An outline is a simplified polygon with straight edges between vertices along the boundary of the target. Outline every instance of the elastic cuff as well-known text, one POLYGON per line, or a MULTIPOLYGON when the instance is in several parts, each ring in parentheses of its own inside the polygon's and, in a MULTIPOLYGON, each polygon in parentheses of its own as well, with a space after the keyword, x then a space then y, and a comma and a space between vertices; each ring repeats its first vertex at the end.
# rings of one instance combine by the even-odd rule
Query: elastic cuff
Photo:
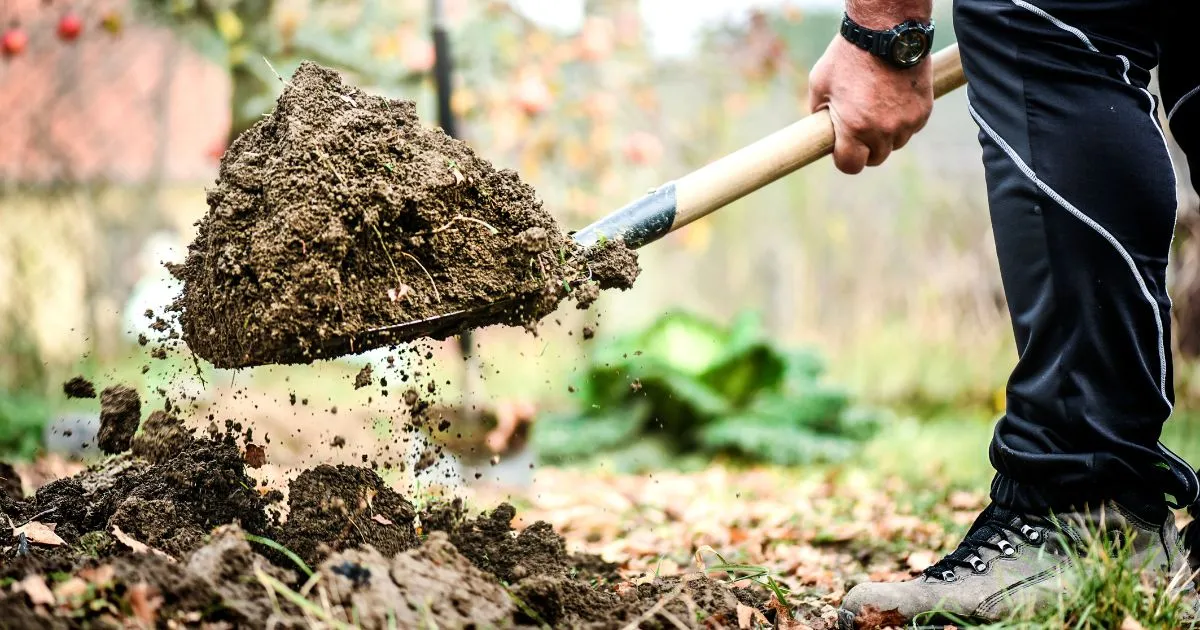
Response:
POLYGON ((1059 485, 1043 486, 1020 483, 997 472, 993 479, 990 492, 992 501, 1002 507, 1022 513, 1041 515, 1076 511, 1098 506, 1106 501, 1114 501, 1148 522, 1161 523, 1166 519, 1169 510, 1162 494, 1156 496, 1141 489, 1115 487, 1107 490, 1101 490, 1094 487, 1080 488, 1059 485))

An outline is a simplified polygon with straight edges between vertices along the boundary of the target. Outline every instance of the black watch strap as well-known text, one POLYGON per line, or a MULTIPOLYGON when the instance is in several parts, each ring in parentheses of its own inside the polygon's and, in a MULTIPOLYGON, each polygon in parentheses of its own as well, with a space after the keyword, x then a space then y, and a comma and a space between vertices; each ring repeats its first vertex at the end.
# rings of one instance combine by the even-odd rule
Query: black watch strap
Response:
POLYGON ((866 28, 853 21, 848 15, 844 15, 841 27, 841 35, 855 45, 875 55, 883 57, 887 56, 891 38, 894 34, 890 31, 879 31, 866 28))

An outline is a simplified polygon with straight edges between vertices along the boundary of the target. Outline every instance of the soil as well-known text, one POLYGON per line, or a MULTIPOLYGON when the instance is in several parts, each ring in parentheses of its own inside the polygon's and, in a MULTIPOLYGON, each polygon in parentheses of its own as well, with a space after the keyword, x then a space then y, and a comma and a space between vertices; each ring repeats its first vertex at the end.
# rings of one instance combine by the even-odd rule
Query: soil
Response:
POLYGON ((126 386, 117 385, 104 389, 101 395, 100 427, 97 438, 98 445, 103 452, 113 454, 124 452, 130 448, 134 434, 137 430, 141 420, 140 399, 136 391, 126 386))
POLYGON ((184 340, 195 354, 224 369, 272 363, 302 363, 390 345, 425 335, 443 339, 462 330, 494 324, 532 326, 574 291, 586 300, 594 299, 595 286, 628 287, 637 273, 636 254, 615 243, 609 244, 589 272, 588 255, 565 235, 530 187, 511 170, 498 170, 462 142, 420 124, 414 102, 374 96, 344 82, 336 72, 305 61, 286 84, 274 111, 236 139, 222 158, 216 187, 208 191, 208 208, 183 264, 170 268, 185 286, 173 309, 180 312, 184 340), (403 331, 376 329, 462 311, 469 312, 403 331))
POLYGON ((774 616, 762 590, 738 589, 699 576, 660 578, 634 585, 621 577, 618 566, 595 556, 568 553, 563 539, 542 521, 515 532, 515 509, 507 504, 470 518, 460 500, 429 503, 420 513, 368 467, 323 465, 301 472, 289 485, 285 511, 280 492, 266 492, 247 471, 246 452, 254 446, 236 423, 196 435, 172 411, 154 410, 132 442, 133 451, 115 455, 77 475, 45 484, 27 499, 18 492, 0 492, 0 513, 16 525, 32 520, 50 524, 66 544, 55 546, 14 539, 6 527, 0 529, 0 614, 9 628, 127 627, 134 618, 156 627, 310 628, 312 615, 324 615, 365 628, 426 627, 431 621, 439 627, 554 628, 687 627, 736 627, 738 602, 774 616), (312 570, 320 576, 303 611, 296 602, 312 570), (41 580, 54 603, 48 603, 28 588, 41 580), (304 566, 279 548, 291 550, 304 566))
POLYGON ((69 398, 96 398, 96 392, 94 384, 90 381, 81 376, 76 376, 67 381, 63 385, 63 390, 65 395, 69 398))

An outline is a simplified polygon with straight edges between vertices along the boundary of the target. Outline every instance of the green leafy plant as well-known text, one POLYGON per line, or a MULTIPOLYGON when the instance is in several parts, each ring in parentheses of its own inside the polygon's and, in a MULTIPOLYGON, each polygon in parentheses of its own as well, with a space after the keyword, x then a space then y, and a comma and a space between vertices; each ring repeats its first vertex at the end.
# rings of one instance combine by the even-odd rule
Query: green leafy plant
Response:
POLYGON ((674 312, 663 316, 645 329, 598 348, 578 384, 579 407, 571 412, 544 416, 535 423, 531 442, 541 458, 551 463, 587 460, 602 454, 624 469, 647 469, 668 459, 701 460, 717 454, 784 465, 798 465, 843 459, 854 453, 860 443, 874 434, 879 424, 874 414, 853 408, 847 392, 820 381, 824 363, 813 351, 787 349, 768 337, 753 313, 743 313, 727 328, 690 313, 674 312))
POLYGON ((49 409, 45 401, 35 396, 0 391, 0 459, 7 461, 14 459, 30 459, 43 447, 44 428, 49 419, 49 409))

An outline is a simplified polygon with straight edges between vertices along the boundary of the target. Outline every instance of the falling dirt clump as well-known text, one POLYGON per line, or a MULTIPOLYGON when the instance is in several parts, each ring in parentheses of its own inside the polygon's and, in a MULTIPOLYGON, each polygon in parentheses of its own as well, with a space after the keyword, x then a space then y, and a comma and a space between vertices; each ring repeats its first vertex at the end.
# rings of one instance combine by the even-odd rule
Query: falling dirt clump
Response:
POLYGON ((97 439, 98 445, 104 453, 115 454, 129 450, 134 435, 140 423, 140 400, 136 390, 122 385, 117 385, 105 389, 101 394, 100 428, 97 439))
POLYGON ((388 486, 375 472, 367 468, 343 465, 322 465, 303 472, 289 484, 289 516, 282 529, 280 542, 311 564, 316 564, 330 553, 368 544, 387 556, 415 547, 418 543, 413 523, 416 513, 412 505, 388 486))
POLYGON ((96 392, 94 384, 82 376, 76 376, 67 381, 63 385, 63 390, 65 395, 69 398, 96 398, 96 392))
POLYGON ((344 82, 336 72, 305 61, 286 84, 274 111, 234 141, 222 158, 216 187, 208 192, 208 208, 183 264, 170 268, 185 288, 173 308, 180 312, 184 340, 196 354, 223 368, 275 363, 302 363, 394 344, 394 332, 361 333, 374 329, 498 303, 502 305, 420 330, 417 336, 444 338, 460 330, 493 324, 530 325, 555 308, 571 282, 587 276, 578 246, 565 236, 529 186, 510 170, 497 170, 462 142, 421 124, 413 102, 376 97, 344 82))
POLYGON ((368 363, 356 375, 353 388, 358 389, 372 385, 373 380, 372 375, 372 366, 368 363))

